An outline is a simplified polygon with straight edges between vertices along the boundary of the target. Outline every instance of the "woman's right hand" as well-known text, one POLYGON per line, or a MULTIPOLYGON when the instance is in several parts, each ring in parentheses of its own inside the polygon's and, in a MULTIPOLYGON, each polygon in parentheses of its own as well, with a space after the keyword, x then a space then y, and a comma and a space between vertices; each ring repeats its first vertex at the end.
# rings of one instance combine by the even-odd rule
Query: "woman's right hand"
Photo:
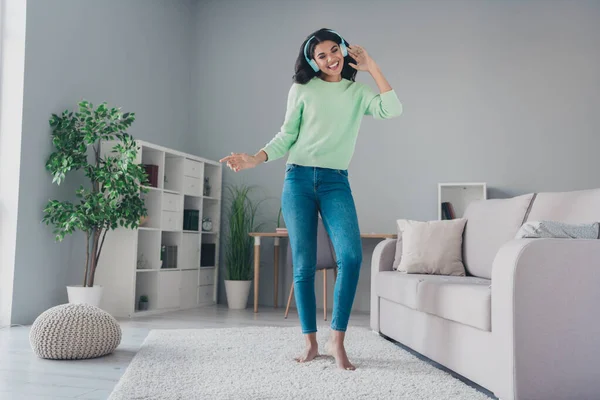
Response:
POLYGON ((257 156, 252 156, 245 153, 231 153, 231 155, 221 159, 220 162, 226 162, 227 166, 231 169, 236 172, 246 169, 253 168, 260 164, 260 161, 257 156))

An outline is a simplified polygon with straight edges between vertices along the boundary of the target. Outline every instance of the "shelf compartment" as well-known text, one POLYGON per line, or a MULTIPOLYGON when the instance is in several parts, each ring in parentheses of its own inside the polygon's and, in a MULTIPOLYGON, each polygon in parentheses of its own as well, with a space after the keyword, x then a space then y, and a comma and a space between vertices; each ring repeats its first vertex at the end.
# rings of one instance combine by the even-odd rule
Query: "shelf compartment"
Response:
POLYGON ((186 158, 183 163, 183 175, 186 176, 196 178, 202 180, 204 176, 204 163, 192 159, 186 158))
POLYGON ((172 232, 178 232, 182 231, 182 212, 162 211, 162 230, 172 232))
POLYGON ((214 285, 215 283, 215 270, 214 266, 209 268, 201 268, 200 272, 199 273, 199 285, 202 286, 207 286, 214 285))
POLYGON ((202 214, 202 198, 196 197, 184 196, 183 213, 183 230, 185 231, 200 232, 201 228, 202 214))
POLYGON ((183 177, 184 159, 183 157, 166 153, 165 158, 164 188, 166 190, 176 192, 181 192, 183 187, 183 177))
POLYGON ((158 285, 158 275, 155 270, 151 273, 140 273, 136 274, 135 308, 136 311, 142 311, 139 308, 139 303, 140 297, 144 295, 148 297, 148 310, 142 310, 145 311, 150 311, 158 309, 158 294, 159 290, 158 285))
POLYGON ((181 275, 181 271, 175 271, 177 270, 169 271, 165 270, 165 272, 158 274, 158 285, 157 308, 162 309, 174 309, 180 307, 180 295, 181 275))
POLYGON ((147 193, 143 193, 141 196, 144 202, 148 215, 140 226, 144 228, 160 229, 161 219, 161 212, 162 194, 160 191, 156 191, 152 190, 147 193))
POLYGON ((165 270, 180 269, 180 257, 182 241, 182 234, 179 232, 167 232, 163 231, 161 237, 160 257, 161 261, 160 268, 165 270))
POLYGON ((183 179, 183 194, 190 196, 201 197, 203 188, 202 180, 199 178, 184 176, 183 179))
POLYGON ((222 168, 219 166, 206 163, 204 165, 203 188, 202 195, 208 198, 213 198, 217 199, 220 198, 221 189, 222 183, 222 168))
POLYGON ((486 183, 438 183, 438 220, 457 218, 461 218, 464 214, 468 205, 473 201, 484 200, 487 198, 487 187, 486 183), (448 216, 444 209, 450 209, 453 215, 448 216))
POLYGON ((185 269, 190 269, 199 268, 200 264, 200 235, 193 233, 182 233, 182 242, 180 254, 180 268, 185 269))
POLYGON ((180 307, 183 309, 188 309, 194 307, 198 304, 199 274, 199 270, 187 270, 181 272, 180 293, 180 307))
POLYGON ((160 260, 160 247, 161 235, 159 230, 140 230, 138 233, 136 270, 148 270, 160 268, 161 261, 160 260))
POLYGON ((206 218, 210 219, 212 223, 212 230, 208 231, 203 231, 203 233, 215 233, 219 231, 220 224, 221 206, 221 201, 202 201, 202 221, 206 218))
POLYGON ((142 158, 141 162, 142 166, 146 169, 146 173, 150 175, 147 185, 161 189, 163 188, 165 157, 165 152, 145 146, 141 146, 141 150, 142 158))
POLYGON ((216 266, 218 262, 218 235, 202 235, 202 238, 200 250, 200 267, 203 268, 207 267, 211 268, 216 266))
POLYGON ((162 210, 165 211, 180 212, 182 208, 183 204, 182 197, 181 195, 175 194, 168 192, 164 192, 162 195, 162 210))
POLYGON ((211 286, 200 286, 198 290, 199 295, 198 296, 198 303, 201 304, 205 304, 212 303, 214 300, 214 285, 209 285, 211 286))

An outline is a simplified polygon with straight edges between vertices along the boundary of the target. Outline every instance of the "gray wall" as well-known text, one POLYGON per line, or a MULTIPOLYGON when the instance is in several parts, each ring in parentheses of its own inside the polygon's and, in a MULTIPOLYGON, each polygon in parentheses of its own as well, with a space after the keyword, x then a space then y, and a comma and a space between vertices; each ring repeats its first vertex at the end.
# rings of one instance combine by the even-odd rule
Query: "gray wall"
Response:
MULTIPOLYGON (((137 137, 216 160, 232 151, 254 152, 277 133, 285 112, 285 100, 299 46, 308 33, 323 26, 339 30, 350 42, 363 45, 378 62, 405 105, 405 115, 392 121, 364 120, 350 174, 363 231, 393 232, 395 218, 435 219, 438 181, 486 181, 492 197, 511 196, 531 191, 564 190, 600 187, 596 154, 600 144, 598 109, 600 105, 600 4, 595 1, 368 1, 275 1, 111 0, 100 3, 75 0, 28 0, 21 176, 12 322, 27 323, 50 306, 66 301, 66 285, 81 282, 82 238, 78 236, 56 245, 50 229, 40 224, 44 204, 50 198, 67 198, 78 183, 75 179, 58 189, 43 168, 51 149, 48 120, 51 113, 74 107, 83 96, 95 103, 106 101, 138 114, 132 133, 137 137)), ((239 180, 260 185, 268 201, 262 215, 274 228, 283 177, 284 159, 238 175, 225 171, 225 183, 239 180)), ((264 240, 260 304, 272 304, 272 246, 264 240)), ((356 304, 357 309, 368 310, 370 255, 375 242, 366 241, 365 261, 356 304)), ((283 269, 279 302, 289 291, 290 273, 283 269)), ((357 79, 375 86, 371 78, 362 72, 357 79)))
MULTIPOLYGON (((385 1, 256 1, 240 0, 236 1, 201 1, 198 8, 195 75, 195 121, 199 134, 198 153, 215 160, 232 151, 253 153, 276 134, 284 118, 286 97, 299 47, 308 33, 325 26, 343 33, 348 41, 364 46, 378 63, 405 105, 404 116, 387 122, 365 118, 349 172, 363 231, 394 232, 396 218, 436 219, 437 183, 447 181, 487 181, 490 197, 510 196, 532 191, 568 190, 600 187, 598 167, 600 90, 600 3, 596 1, 385 1)), ((265 214, 275 220, 283 178, 284 160, 236 175, 226 171, 225 182, 241 180, 262 186, 265 196, 274 198, 265 214)), ((266 239, 262 254, 265 263, 261 281, 260 303, 272 304, 272 247, 266 239)), ((369 281, 368 270, 373 243, 365 243, 365 261, 357 298, 357 309, 368 309, 369 281)), ((358 80, 376 87, 370 77, 360 72, 358 80)), ((288 293, 290 272, 280 289, 288 293)))
POLYGON ((137 119, 130 131, 135 137, 181 150, 189 149, 197 140, 191 128, 190 106, 194 32, 194 2, 190 0, 108 0, 100 2, 75 0, 28 0, 27 15, 21 175, 12 323, 28 323, 49 307, 67 301, 65 285, 80 284, 83 278, 84 242, 81 233, 56 245, 50 227, 40 224, 43 206, 51 198, 65 199, 72 195, 80 180, 75 176, 68 178, 65 187, 57 187, 44 169, 45 161, 52 150, 48 120, 51 114, 74 108, 80 99, 85 98, 96 104, 106 101, 112 106, 120 106, 125 111, 136 112, 137 119))

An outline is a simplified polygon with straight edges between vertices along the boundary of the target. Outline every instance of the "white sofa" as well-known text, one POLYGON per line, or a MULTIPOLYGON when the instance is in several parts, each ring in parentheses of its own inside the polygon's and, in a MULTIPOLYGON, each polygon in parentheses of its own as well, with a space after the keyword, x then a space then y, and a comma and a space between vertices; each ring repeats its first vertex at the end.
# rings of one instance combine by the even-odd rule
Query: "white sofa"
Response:
POLYGON ((394 259, 403 246, 394 239, 382 241, 375 249, 372 261, 371 304, 371 329, 397 341, 489 390, 502 400, 523 399, 600 399, 600 270, 600 240, 568 239, 513 239, 524 221, 552 220, 568 223, 590 223, 600 221, 600 189, 567 192, 529 194, 507 199, 491 199, 471 203, 463 216, 467 219, 463 236, 463 260, 467 273, 465 277, 407 274, 393 270, 394 259))

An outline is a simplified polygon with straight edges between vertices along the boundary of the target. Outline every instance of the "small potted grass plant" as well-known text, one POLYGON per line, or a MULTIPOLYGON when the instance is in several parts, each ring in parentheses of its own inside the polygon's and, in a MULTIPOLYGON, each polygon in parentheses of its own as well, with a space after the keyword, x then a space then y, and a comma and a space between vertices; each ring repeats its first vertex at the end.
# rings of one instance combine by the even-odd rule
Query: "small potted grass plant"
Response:
POLYGON ((227 222, 225 257, 225 287, 229 309, 246 309, 252 280, 253 270, 253 239, 249 234, 260 229, 261 224, 256 223, 257 210, 262 201, 255 201, 251 199, 250 194, 253 188, 245 185, 232 185, 227 187, 228 199, 225 218, 227 222))
POLYGON ((147 311, 149 307, 149 300, 147 295, 141 295, 138 304, 138 309, 141 311, 147 311))

